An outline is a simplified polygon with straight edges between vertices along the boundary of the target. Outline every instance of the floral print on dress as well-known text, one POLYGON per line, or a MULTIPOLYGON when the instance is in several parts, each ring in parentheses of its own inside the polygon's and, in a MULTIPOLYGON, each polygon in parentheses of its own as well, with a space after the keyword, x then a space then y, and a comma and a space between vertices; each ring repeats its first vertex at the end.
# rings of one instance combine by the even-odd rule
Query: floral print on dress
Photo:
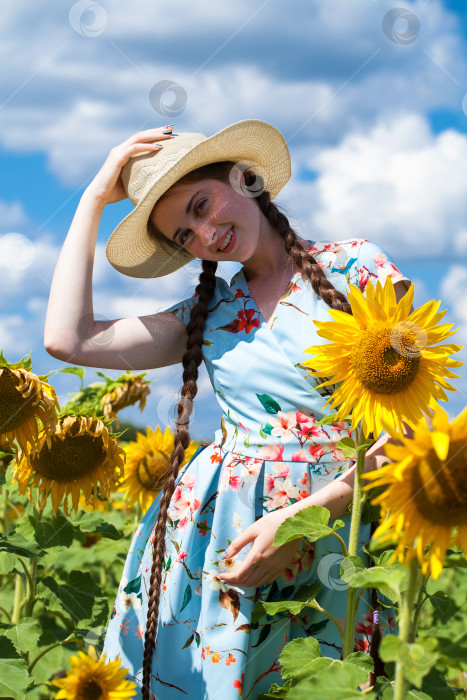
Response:
MULTIPOLYGON (((232 540, 261 517, 311 496, 334 480, 342 477, 350 465, 337 445, 342 437, 351 436, 349 425, 342 421, 318 426, 318 422, 332 411, 324 405, 333 387, 316 388, 321 381, 308 375, 306 347, 323 342, 313 321, 329 320, 328 306, 313 290, 309 282, 296 273, 283 291, 269 324, 263 319, 241 269, 229 283, 218 277, 204 331, 203 354, 214 392, 222 410, 222 421, 211 442, 202 444, 191 460, 180 469, 168 511, 156 650, 153 658, 150 697, 167 700, 255 699, 275 682, 282 686, 279 657, 287 641, 313 635, 318 641, 323 655, 341 659, 346 600, 345 588, 334 585, 329 566, 343 555, 337 538, 327 537, 312 544, 300 539, 294 556, 274 582, 257 588, 234 586, 220 580, 219 573, 240 566, 250 550, 251 542, 232 558, 220 559, 232 540), (338 624, 310 607, 296 616, 287 611, 254 619, 252 612, 258 601, 292 600, 301 585, 320 585, 316 600, 333 614, 338 624)), ((142 518, 131 544, 103 646, 109 660, 120 658, 130 677, 138 683, 138 695, 141 699, 142 666, 155 528, 160 502, 160 493, 142 518)), ((356 284, 364 293, 369 279, 406 280, 385 251, 361 237, 333 243, 310 242, 310 251, 335 288, 345 294, 349 284, 356 284)), ((368 651, 371 641, 369 592, 365 591, 358 605, 356 650, 368 651)), ((193 296, 167 310, 186 323, 196 300, 193 296)), ((383 633, 394 632, 393 610, 389 606, 381 615, 383 633)), ((361 526, 358 554, 367 561, 362 545, 370 539, 370 524, 361 526)), ((351 518, 345 513, 339 535, 348 542, 351 518)))

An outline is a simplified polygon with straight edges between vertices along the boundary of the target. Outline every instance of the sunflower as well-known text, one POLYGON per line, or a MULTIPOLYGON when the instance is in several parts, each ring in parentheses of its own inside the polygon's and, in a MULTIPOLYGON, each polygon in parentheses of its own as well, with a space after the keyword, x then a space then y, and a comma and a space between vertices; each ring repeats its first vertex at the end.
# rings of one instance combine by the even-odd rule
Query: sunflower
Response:
POLYGON ((457 367, 463 364, 447 356, 460 350, 462 346, 450 344, 433 346, 453 334, 452 324, 437 325, 446 311, 437 312, 440 302, 430 301, 410 313, 414 291, 413 283, 398 303, 392 280, 387 278, 384 288, 378 280, 375 289, 370 281, 367 285, 366 298, 358 288, 352 285, 348 295, 352 310, 352 315, 334 309, 328 310, 334 321, 326 322, 315 321, 319 335, 332 342, 307 348, 306 352, 317 356, 304 362, 311 376, 325 376, 330 379, 316 388, 338 383, 332 396, 326 401, 325 406, 330 402, 334 408, 340 405, 336 420, 343 420, 352 413, 351 430, 361 421, 365 438, 372 432, 378 436, 383 429, 383 422, 395 426, 399 433, 404 433, 403 420, 412 427, 423 417, 422 411, 436 399, 449 400, 443 389, 455 390, 444 377, 458 377, 447 368, 457 367))
POLYGON ((57 700, 121 700, 134 697, 136 693, 137 683, 124 679, 128 672, 128 668, 121 668, 120 658, 106 663, 106 654, 103 654, 98 660, 95 648, 90 644, 87 655, 80 651, 77 656, 72 656, 69 660, 72 668, 64 678, 53 679, 52 683, 60 689, 55 696, 57 700))
POLYGON ((398 543, 390 561, 409 562, 417 555, 424 575, 431 574, 435 580, 441 573, 447 548, 458 544, 467 554, 467 406, 450 425, 446 412, 437 404, 434 405, 433 430, 429 429, 423 420, 418 423, 411 438, 393 433, 401 445, 385 444, 385 453, 393 462, 377 470, 362 474, 363 478, 373 482, 363 487, 365 491, 375 486, 386 486, 385 490, 371 502, 381 506, 383 520, 373 536, 381 542, 393 541, 398 543), (424 553, 429 546, 428 558, 424 553))
POLYGON ((26 453, 21 456, 18 466, 12 472, 13 480, 17 481, 21 493, 25 493, 29 483, 29 498, 32 502, 32 488, 39 483, 39 502, 43 496, 41 507, 44 507, 49 492, 55 516, 59 504, 63 501, 66 514, 68 515, 68 498, 71 493, 72 507, 77 512, 81 490, 87 501, 99 491, 102 498, 108 498, 113 488, 118 488, 123 476, 124 452, 115 439, 111 437, 105 425, 100 419, 82 415, 67 415, 60 419, 48 445, 44 435, 37 455, 31 455, 26 453))
MULTIPOLYGON (((126 498, 132 505, 139 501, 142 511, 146 511, 163 487, 170 468, 170 460, 174 445, 174 435, 168 426, 163 434, 158 425, 154 431, 147 425, 147 435, 137 431, 137 440, 124 446, 126 457, 125 477, 121 488, 126 491, 126 498)), ((199 447, 199 443, 191 442, 187 447, 183 464, 189 461, 199 447)))
MULTIPOLYGON (((11 449, 17 452, 17 447, 14 443, 15 439, 23 452, 30 451, 34 453, 39 449, 39 431, 37 419, 39 419, 47 436, 53 434, 58 418, 56 409, 60 409, 54 387, 49 385, 27 369, 17 365, 8 365, 5 360, 0 369, 0 449, 11 449)), ((5 359, 0 355, 0 361, 5 359)))
POLYGON ((147 381, 143 379, 143 375, 133 375, 129 373, 123 376, 124 381, 118 380, 121 382, 102 397, 101 406, 106 420, 114 419, 117 427, 119 426, 118 419, 116 413, 126 407, 139 402, 139 408, 142 412, 146 404, 146 398, 150 391, 149 385, 147 381))

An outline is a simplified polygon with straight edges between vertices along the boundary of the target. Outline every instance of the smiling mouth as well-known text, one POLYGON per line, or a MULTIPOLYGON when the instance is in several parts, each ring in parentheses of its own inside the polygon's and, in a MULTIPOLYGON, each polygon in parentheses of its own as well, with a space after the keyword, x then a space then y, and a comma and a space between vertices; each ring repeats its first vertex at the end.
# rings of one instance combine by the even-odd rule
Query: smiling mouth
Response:
POLYGON ((233 234, 233 230, 231 227, 229 230, 224 236, 221 244, 217 249, 218 253, 220 251, 226 250, 225 249, 229 244, 231 240, 233 234))

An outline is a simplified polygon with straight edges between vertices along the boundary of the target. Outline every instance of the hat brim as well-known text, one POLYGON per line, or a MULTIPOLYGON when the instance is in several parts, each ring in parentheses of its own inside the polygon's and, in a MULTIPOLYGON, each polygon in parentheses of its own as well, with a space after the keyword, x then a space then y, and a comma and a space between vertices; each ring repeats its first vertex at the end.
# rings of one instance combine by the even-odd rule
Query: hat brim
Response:
MULTIPOLYGON (((239 121, 202 140, 187 151, 155 181, 134 208, 118 225, 111 234, 106 247, 106 255, 111 265, 124 275, 139 278, 160 277, 171 273, 193 260, 193 256, 182 248, 174 249, 169 243, 165 246, 149 237, 147 223, 150 214, 155 204, 162 195, 184 175, 200 166, 219 161, 231 161, 256 165, 265 176, 265 187, 273 200, 290 179, 291 171, 289 151, 282 135, 277 129, 267 122, 252 119, 239 121)), ((138 155, 137 158, 157 158, 157 153, 152 152, 147 155, 138 155)))

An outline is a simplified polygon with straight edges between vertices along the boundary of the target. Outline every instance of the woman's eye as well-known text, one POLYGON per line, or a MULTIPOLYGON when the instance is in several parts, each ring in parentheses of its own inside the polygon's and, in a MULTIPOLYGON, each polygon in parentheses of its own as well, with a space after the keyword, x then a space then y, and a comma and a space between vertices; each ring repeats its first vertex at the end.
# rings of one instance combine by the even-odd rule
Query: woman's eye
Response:
POLYGON ((200 210, 206 202, 208 200, 204 199, 199 202, 196 207, 197 212, 201 211, 200 210))
POLYGON ((191 231, 187 230, 181 233, 179 237, 179 244, 183 246, 186 242, 190 234, 190 232, 191 231))

